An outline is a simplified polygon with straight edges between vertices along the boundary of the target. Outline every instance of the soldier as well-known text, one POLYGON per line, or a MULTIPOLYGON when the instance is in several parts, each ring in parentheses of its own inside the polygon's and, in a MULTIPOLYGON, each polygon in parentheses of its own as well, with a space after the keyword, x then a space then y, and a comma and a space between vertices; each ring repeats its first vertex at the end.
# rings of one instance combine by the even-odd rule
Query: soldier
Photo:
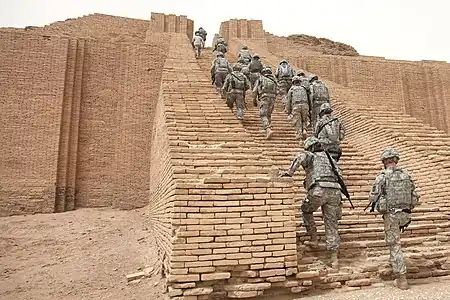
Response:
POLYGON ((252 58, 252 60, 249 65, 250 78, 251 88, 253 90, 256 80, 258 79, 263 68, 260 58, 258 54, 254 54, 252 58))
POLYGON ((227 43, 224 38, 220 35, 218 35, 213 51, 213 52, 215 51, 222 52, 224 55, 227 51, 227 43))
POLYGON ((287 94, 286 111, 288 115, 292 115, 292 120, 295 128, 296 134, 296 138, 299 139, 301 138, 306 139, 307 135, 306 129, 309 115, 309 100, 307 91, 305 87, 301 85, 301 78, 298 76, 294 76, 292 80, 292 85, 287 94))
POLYGON ((275 76, 279 83, 279 94, 281 95, 283 107, 286 103, 286 96, 290 88, 292 83, 292 79, 294 75, 294 71, 293 70, 286 60, 282 60, 279 65, 277 70, 275 74, 275 76))
MULTIPOLYGON (((202 28, 204 27, 199 27, 198 31, 204 42, 205 40, 206 42, 207 33, 205 29, 202 28)), ((203 46, 204 48, 204 43, 203 46)))
POLYGON ((259 105, 260 116, 264 130, 266 131, 266 139, 270 139, 273 133, 271 126, 271 117, 273 110, 276 96, 277 88, 277 82, 275 78, 272 74, 272 71, 270 67, 265 67, 262 71, 260 77, 256 80, 255 85, 253 91, 253 102, 254 106, 259 105))
POLYGON ((238 62, 243 64, 247 65, 251 62, 252 58, 252 56, 246 45, 244 45, 238 54, 238 62))
MULTIPOLYGON (((219 51, 216 55, 216 59, 213 62, 211 68, 211 74, 213 82, 215 86, 216 91, 220 96, 223 84, 226 77, 232 70, 230 63, 225 59, 223 53, 219 51)), ((223 99, 224 95, 222 95, 223 99)))
POLYGON ((310 137, 305 140, 304 145, 305 151, 298 154, 292 163, 288 172, 281 176, 292 176, 301 165, 305 171, 304 186, 308 194, 301 207, 304 224, 307 232, 311 239, 307 244, 314 248, 318 248, 318 242, 316 225, 314 220, 313 213, 321 206, 325 229, 326 245, 327 250, 330 256, 332 268, 337 270, 338 266, 338 251, 340 247, 340 239, 338 231, 338 222, 341 218, 342 213, 341 202, 341 193, 337 175, 341 176, 341 169, 334 170, 329 158, 323 150, 318 139, 314 137, 310 137))
POLYGON ((317 75, 311 74, 309 82, 310 80, 311 104, 311 116, 312 128, 316 128, 316 122, 318 121, 319 117, 320 108, 323 103, 330 103, 330 98, 328 88, 323 82, 319 80, 317 75))
POLYGON ((371 213, 376 209, 379 213, 383 214, 385 238, 390 250, 390 260, 395 276, 394 285, 401 289, 408 289, 409 287, 406 277, 406 266, 401 248, 400 237, 401 234, 411 222, 411 211, 419 202, 420 197, 415 190, 415 185, 410 175, 399 167, 397 165, 399 158, 399 154, 395 149, 387 148, 381 152, 381 160, 385 168, 376 178, 369 196, 370 205, 372 206, 371 213))
POLYGON ((248 79, 244 75, 241 71, 241 67, 238 63, 233 66, 233 72, 228 75, 225 80, 225 83, 222 89, 223 93, 227 95, 227 103, 228 107, 232 110, 235 102, 237 107, 237 120, 243 120, 243 115, 245 103, 245 93, 250 87, 250 83, 248 79))
POLYGON ((197 60, 200 56, 201 49, 204 45, 204 41, 199 32, 197 31, 196 31, 194 36, 192 40, 192 45, 195 51, 195 58, 197 58, 197 60))
POLYGON ((345 136, 345 129, 341 121, 336 117, 331 115, 332 111, 333 111, 329 103, 323 103, 320 108, 319 119, 314 130, 314 136, 318 138, 324 150, 329 152, 332 157, 338 162, 342 154, 342 151, 340 145, 345 136))

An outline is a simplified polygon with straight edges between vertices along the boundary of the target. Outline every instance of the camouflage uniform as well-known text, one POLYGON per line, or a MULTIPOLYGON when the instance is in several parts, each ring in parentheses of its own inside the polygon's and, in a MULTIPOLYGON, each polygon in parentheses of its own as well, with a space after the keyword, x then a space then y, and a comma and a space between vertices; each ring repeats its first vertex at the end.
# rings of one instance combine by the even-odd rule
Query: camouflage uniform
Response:
POLYGON ((327 250, 335 254, 339 250, 340 244, 340 239, 338 231, 338 220, 340 220, 342 215, 341 196, 340 186, 334 173, 331 165, 324 151, 316 151, 310 148, 316 144, 320 144, 316 138, 310 137, 305 142, 305 148, 307 151, 299 153, 296 157, 286 175, 292 176, 301 165, 304 169, 306 174, 305 175, 304 186, 307 191, 307 196, 301 207, 304 224, 308 233, 313 239, 317 240, 317 231, 313 213, 321 206, 325 228, 326 244, 327 250))
POLYGON ((226 92, 227 98, 227 104, 230 109, 233 109, 234 103, 236 103, 237 109, 237 120, 243 120, 243 114, 245 102, 245 92, 249 89, 250 85, 249 81, 240 70, 242 68, 238 65, 234 65, 233 72, 226 77, 224 85, 222 89, 224 95, 226 92))
MULTIPOLYGON (((198 29, 198 31, 200 36, 202 37, 203 41, 206 41, 207 34, 206 30, 201 27, 198 29)), ((204 45, 203 46, 204 48, 204 45)))
POLYGON ((195 57, 198 58, 200 57, 200 53, 201 49, 204 45, 204 41, 203 39, 198 32, 197 32, 195 36, 194 36, 192 40, 192 44, 194 48, 195 52, 195 57))
POLYGON ((324 103, 320 108, 320 112, 321 118, 316 124, 314 131, 314 136, 318 138, 321 144, 323 149, 329 152, 332 157, 338 162, 342 153, 340 145, 345 136, 345 129, 342 123, 338 118, 331 115, 332 109, 328 103, 324 103))
POLYGON ((279 93, 281 96, 282 100, 282 104, 285 105, 286 101, 286 96, 292 84, 292 79, 294 75, 294 72, 290 65, 286 62, 288 61, 282 60, 284 61, 281 61, 279 66, 276 72, 275 76, 279 83, 279 93), (284 73, 283 69, 285 69, 287 73, 283 74, 284 73))
POLYGON ((219 35, 216 40, 215 43, 214 47, 213 52, 216 51, 221 52, 225 54, 227 51, 227 43, 223 37, 219 35))
POLYGON ((258 79, 263 68, 263 66, 260 60, 260 57, 256 54, 254 54, 252 60, 249 65, 250 79, 251 87, 252 91, 254 87, 257 79, 258 79))
POLYGON ((246 65, 247 65, 251 62, 252 58, 252 56, 247 46, 243 46, 239 53, 238 54, 238 62, 242 63, 246 65))
POLYGON ((322 104, 326 103, 330 103, 330 101, 328 89, 325 84, 321 81, 319 81, 317 75, 311 75, 310 79, 311 109, 311 118, 312 128, 315 128, 317 122, 319 118, 320 108, 322 104), (321 91, 325 91, 322 94, 321 91))
POLYGON ((262 75, 256 80, 253 92, 253 104, 257 103, 259 106, 260 116, 264 130, 266 131, 266 138, 269 139, 273 133, 271 129, 271 117, 274 107, 275 97, 276 99, 277 82, 272 73, 270 67, 263 68, 262 75))
POLYGON ((394 273, 400 276, 398 280, 399 288, 404 289, 408 288, 405 275, 407 271, 401 246, 400 236, 402 231, 408 226, 411 221, 411 211, 418 203, 420 197, 415 190, 414 182, 409 174, 396 165, 400 156, 395 149, 387 148, 382 152, 381 159, 386 168, 376 177, 369 195, 369 200, 372 205, 372 211, 376 210, 383 215, 385 235, 385 239, 390 249, 390 262, 394 273))
POLYGON ((292 115, 292 120, 296 133, 296 138, 300 139, 302 136, 304 140, 307 134, 306 130, 309 116, 309 101, 308 94, 306 88, 301 85, 301 78, 295 75, 292 81, 293 84, 288 93, 287 96, 286 108, 285 109, 287 114, 292 115))
POLYGON ((213 62, 211 68, 211 75, 214 79, 214 82, 217 93, 220 94, 223 84, 227 75, 232 71, 230 63, 223 57, 223 53, 219 52, 217 53, 217 57, 213 62))

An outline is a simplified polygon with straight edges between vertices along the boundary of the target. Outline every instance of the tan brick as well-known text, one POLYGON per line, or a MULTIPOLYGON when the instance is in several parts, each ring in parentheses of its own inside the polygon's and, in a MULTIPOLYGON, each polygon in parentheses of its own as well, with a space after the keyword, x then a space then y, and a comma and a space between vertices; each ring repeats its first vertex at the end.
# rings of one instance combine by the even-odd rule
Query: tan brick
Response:
POLYGON ((195 207, 212 207, 214 202, 212 201, 188 201, 188 206, 195 207))
POLYGON ((210 266, 208 267, 201 267, 193 268, 189 268, 189 273, 206 273, 215 272, 215 267, 210 266))
POLYGON ((193 250, 186 250, 186 255, 194 255, 198 256, 201 255, 205 255, 212 254, 212 249, 195 249, 193 250))
POLYGON ((187 296, 196 295, 208 295, 212 293, 213 292, 213 288, 211 287, 201 287, 197 288, 188 289, 184 290, 183 295, 187 296))
POLYGON ((177 237, 196 237, 200 235, 200 232, 198 231, 180 231, 177 233, 177 237))
POLYGON ((238 189, 247 188, 248 184, 249 183, 225 183, 227 184, 223 184, 223 188, 226 189, 236 189, 234 188, 238 189))
POLYGON ((271 269, 284 268, 284 263, 265 263, 264 266, 265 269, 271 269))
POLYGON ((229 207, 234 206, 238 206, 240 205, 239 201, 215 201, 214 204, 214 206, 229 207))
POLYGON ((212 250, 214 254, 221 254, 234 253, 238 253, 240 250, 240 248, 221 248, 219 249, 214 249, 212 250))
POLYGON ((227 208, 225 207, 220 207, 214 206, 216 207, 200 207, 200 213, 209 213, 226 212, 227 210, 227 208))
POLYGON ((196 261, 194 262, 186 262, 185 265, 186 268, 201 267, 212 266, 212 261, 196 261))
POLYGON ((240 205, 245 206, 258 206, 265 205, 265 200, 243 200, 239 202, 242 204, 240 205))
POLYGON ((188 282, 186 283, 174 283, 171 285, 173 288, 180 289, 192 288, 195 287, 196 283, 194 282, 188 282))
POLYGON ((241 215, 243 217, 263 217, 267 215, 267 212, 265 211, 251 211, 247 212, 242 212, 241 215))
POLYGON ((227 254, 226 255, 226 259, 249 259, 253 256, 252 255, 251 253, 229 253, 227 254))
POLYGON ((177 262, 187 262, 196 261, 198 260, 198 256, 172 256, 172 261, 177 262))
POLYGON ((231 224, 240 223, 244 224, 247 223, 251 223, 252 221, 252 219, 250 218, 232 218, 230 219, 226 219, 226 224, 231 224))
POLYGON ((260 277, 267 277, 280 276, 284 276, 285 274, 285 270, 283 269, 274 269, 270 270, 261 270, 260 273, 260 277))
POLYGON ((256 188, 243 188, 242 191, 243 194, 265 194, 267 190, 267 189, 263 187, 260 187, 256 188))
POLYGON ((224 212, 226 213, 215 213, 215 217, 218 218, 240 218, 241 216, 242 215, 238 212, 232 212, 234 213, 228 212, 224 212))
POLYGON ((225 259, 226 255, 224 254, 213 254, 211 255, 207 255, 199 256, 198 259, 200 261, 217 260, 225 259))
POLYGON ((199 248, 204 249, 210 249, 221 248, 225 248, 226 246, 227 245, 223 242, 212 242, 210 243, 206 243, 198 244, 199 248))
POLYGON ((267 281, 272 283, 277 282, 282 282, 286 281, 286 276, 272 276, 274 277, 270 277, 266 278, 267 281))
POLYGON ((212 213, 188 213, 187 216, 188 218, 193 219, 212 219, 216 216, 212 213))
POLYGON ((172 269, 170 273, 173 275, 184 275, 188 274, 188 269, 184 268, 186 269, 172 269))
POLYGON ((252 200, 254 199, 254 195, 252 194, 236 194, 234 195, 227 195, 227 200, 252 200))
POLYGON ((210 230, 215 230, 214 225, 188 225, 187 228, 188 232, 189 231, 193 230, 191 231, 210 230))
POLYGON ((227 234, 228 233, 224 230, 213 230, 209 231, 200 231, 200 236, 205 237, 223 236, 227 234))
POLYGON ((213 265, 216 266, 234 266, 239 264, 237 260, 230 260, 224 259, 226 260, 217 260, 213 261, 213 265))
POLYGON ((171 297, 177 296, 181 296, 183 294, 183 290, 181 289, 177 289, 170 287, 168 289, 168 295, 171 297))
POLYGON ((227 272, 221 272, 219 273, 203 274, 201 275, 201 279, 202 281, 206 281, 219 280, 228 279, 231 277, 231 273, 227 272))
POLYGON ((265 250, 268 251, 279 251, 284 249, 284 245, 267 245, 269 246, 265 246, 265 250))
POLYGON ((230 212, 244 212, 253 211, 253 207, 249 206, 245 207, 247 206, 241 206, 237 207, 227 207, 227 211, 230 212))
POLYGON ((259 264, 263 264, 264 262, 264 258, 252 258, 250 259, 240 259, 239 261, 239 265, 248 265, 259 264))
POLYGON ((266 193, 262 194, 254 194, 253 196, 255 200, 263 200, 270 199, 270 194, 266 193))
POLYGON ((215 190, 216 194, 221 195, 239 194, 243 193, 242 192, 241 189, 234 188, 236 189, 223 189, 215 190))
POLYGON ((213 224, 215 225, 218 224, 225 224, 226 220, 224 219, 204 219, 200 220, 197 220, 197 223, 194 224, 198 224, 207 225, 213 224))
POLYGON ((240 252, 260 252, 264 251, 264 246, 251 246, 249 247, 244 247, 240 248, 240 252))
POLYGON ((227 231, 228 235, 247 235, 251 234, 250 235, 254 233, 254 230, 252 229, 236 229, 232 230, 229 230, 227 231))
POLYGON ((200 280, 200 275, 198 274, 190 274, 186 275, 169 275, 168 280, 170 282, 196 282, 200 280))
POLYGON ((253 252, 252 255, 254 257, 270 257, 272 256, 272 252, 264 251, 262 252, 253 252))
POLYGON ((188 244, 193 243, 207 243, 212 242, 214 241, 214 237, 193 237, 191 238, 187 238, 187 242, 188 244))
POLYGON ((226 245, 228 247, 240 247, 251 246, 252 244, 252 242, 250 241, 234 241, 232 242, 227 242, 226 245))

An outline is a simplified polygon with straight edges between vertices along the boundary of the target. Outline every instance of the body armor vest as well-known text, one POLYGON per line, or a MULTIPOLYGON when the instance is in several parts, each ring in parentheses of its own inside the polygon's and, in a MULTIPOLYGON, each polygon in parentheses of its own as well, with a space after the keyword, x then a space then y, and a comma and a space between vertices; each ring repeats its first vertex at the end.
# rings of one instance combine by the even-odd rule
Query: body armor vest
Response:
POLYGON ((272 77, 273 78, 268 78, 268 76, 262 76, 260 77, 261 85, 261 93, 264 94, 276 94, 277 90, 277 87, 275 79, 272 77))
POLYGON ((292 105, 301 104, 306 103, 304 104, 308 104, 308 97, 306 89, 302 86, 298 85, 299 86, 293 86, 291 87, 292 91, 292 105))
POLYGON ((331 165, 325 152, 315 152, 311 154, 315 155, 314 156, 311 164, 307 166, 306 171, 305 169, 306 175, 304 185, 305 189, 309 190, 315 185, 332 188, 340 188, 339 184, 337 183, 337 179, 334 173, 331 165))
POLYGON ((388 168, 385 172, 385 195, 387 203, 388 209, 412 209, 412 196, 411 194, 412 184, 410 176, 401 169, 396 167, 388 168))

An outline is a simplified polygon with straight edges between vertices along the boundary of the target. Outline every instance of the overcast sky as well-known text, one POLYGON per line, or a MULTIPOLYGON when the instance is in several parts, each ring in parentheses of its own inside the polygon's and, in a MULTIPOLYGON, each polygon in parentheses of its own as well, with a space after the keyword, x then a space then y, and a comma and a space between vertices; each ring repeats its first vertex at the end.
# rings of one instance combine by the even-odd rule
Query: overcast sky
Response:
POLYGON ((444 60, 450 63, 450 1, 444 0, 329 0, 314 1, 294 0, 290 1, 280 0, 273 1, 225 0, 220 1, 208 0, 78 0, 74 1, 56 0, 0 0, 0 27, 24 27, 29 25, 42 26, 57 21, 80 16, 91 13, 101 13, 149 20, 151 12, 173 13, 179 15, 186 15, 195 22, 195 27, 203 26, 208 32, 208 42, 210 43, 214 33, 218 33, 220 22, 234 18, 256 19, 263 20, 264 30, 277 35, 304 34, 326 38, 352 45, 361 55, 382 56, 393 59, 416 60, 444 60))

